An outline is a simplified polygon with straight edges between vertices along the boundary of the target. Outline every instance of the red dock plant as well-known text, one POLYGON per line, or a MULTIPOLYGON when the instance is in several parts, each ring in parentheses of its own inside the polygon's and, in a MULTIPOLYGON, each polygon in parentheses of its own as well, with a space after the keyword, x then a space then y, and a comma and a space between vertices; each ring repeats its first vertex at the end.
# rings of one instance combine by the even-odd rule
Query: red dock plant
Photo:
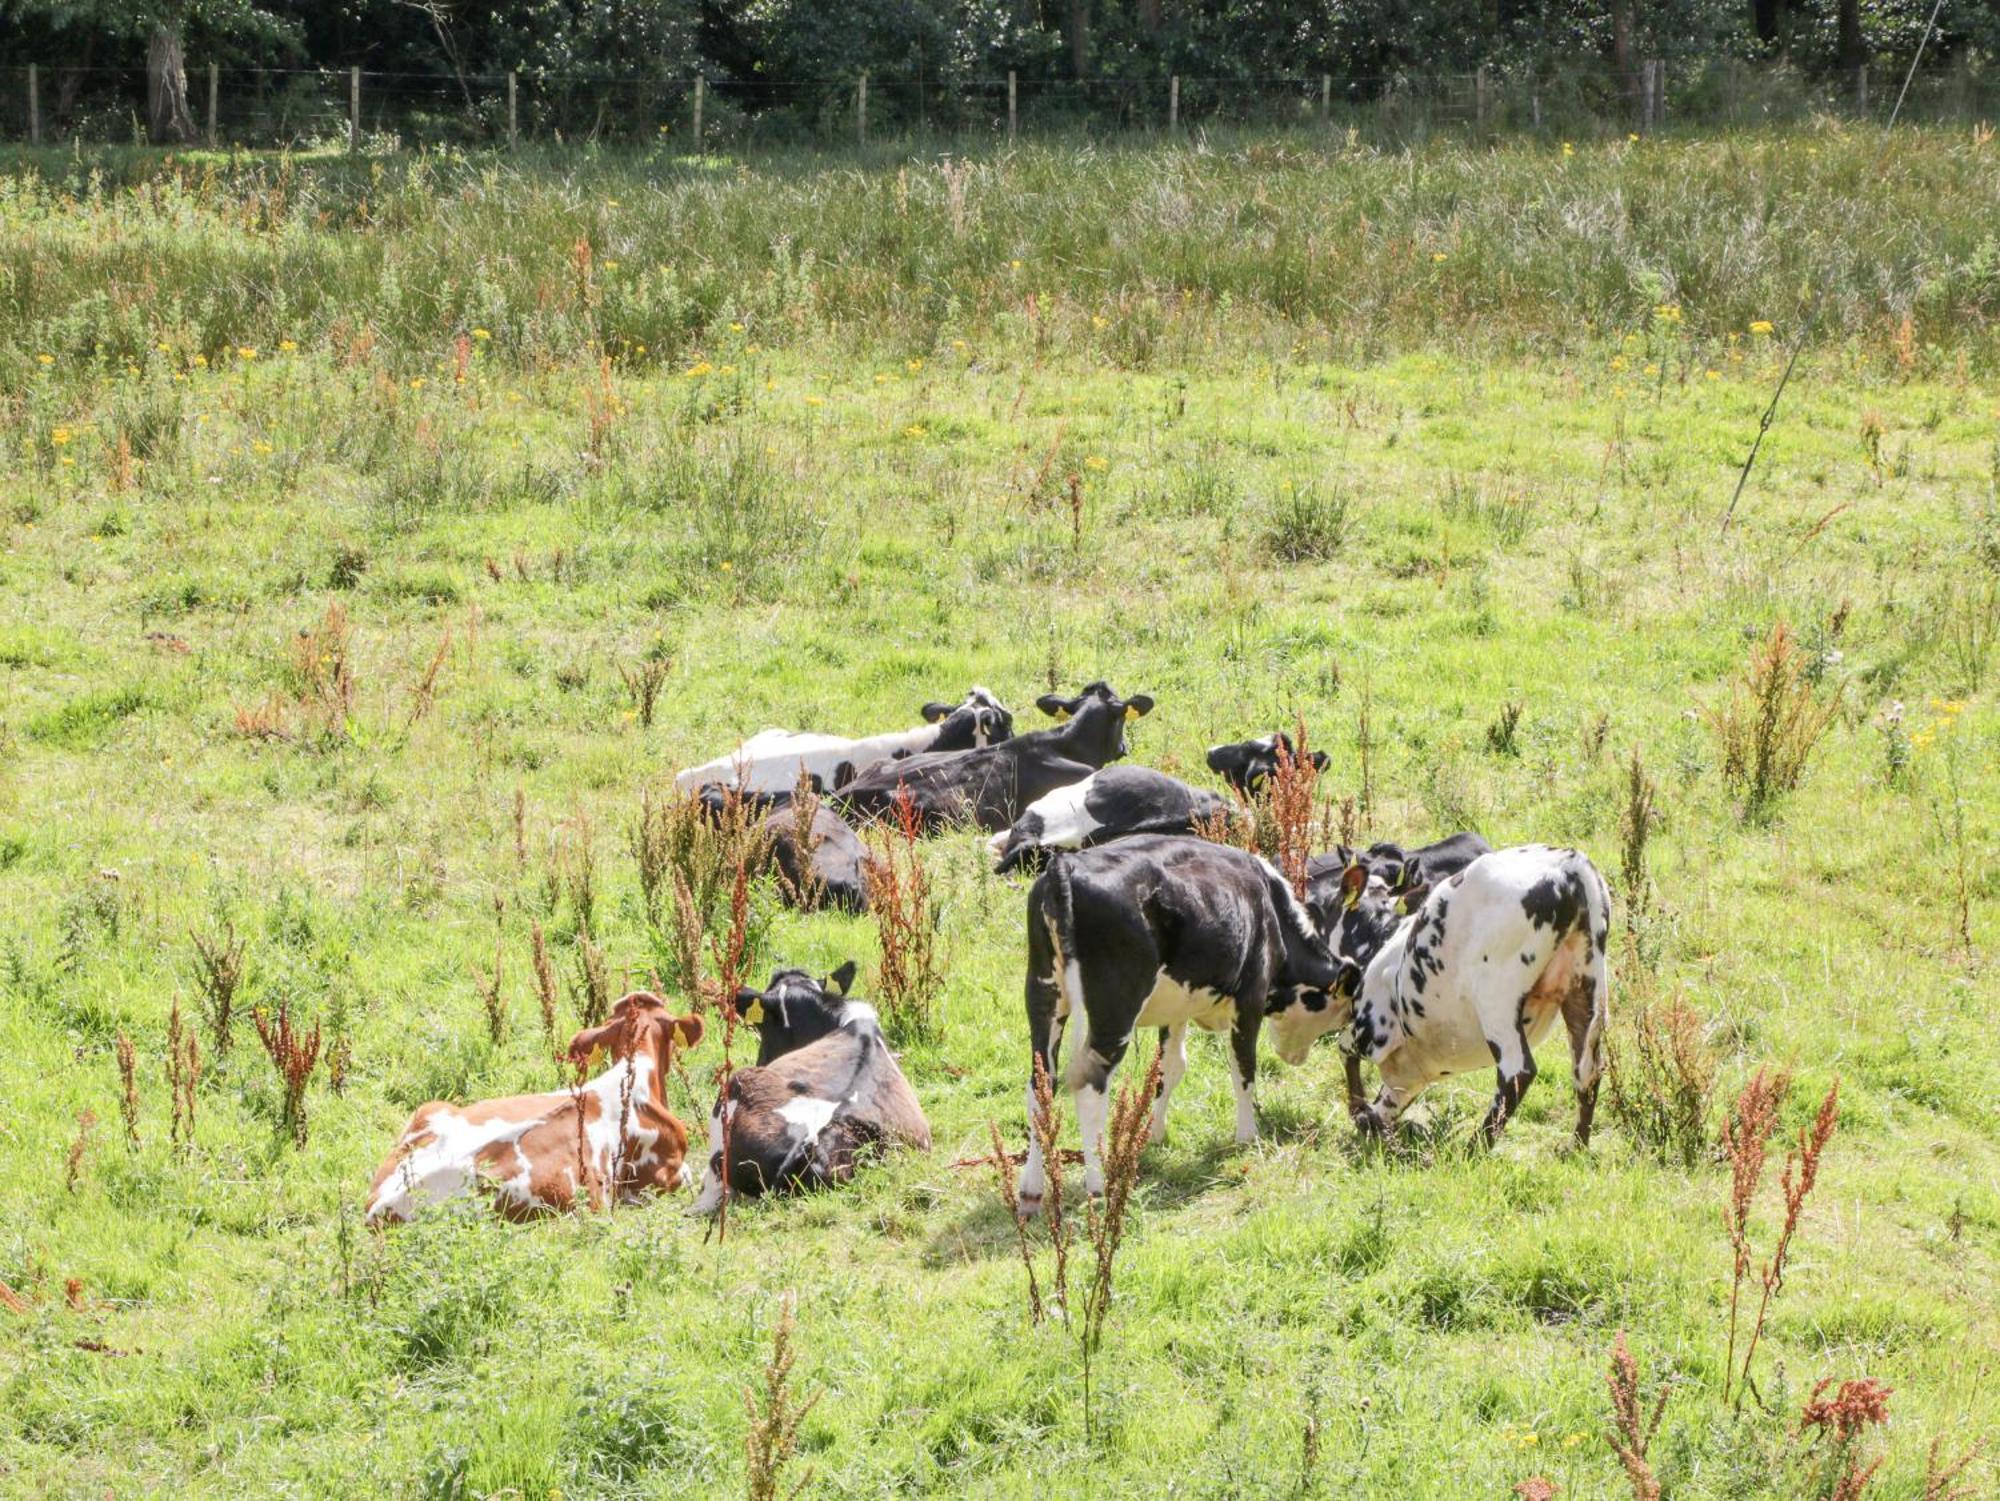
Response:
POLYGON ((317 1022, 308 1033, 294 1028, 288 1002, 280 1001, 274 1019, 262 1007, 252 1010, 252 1017, 261 1041, 278 1075, 282 1091, 281 1124, 290 1131, 296 1144, 303 1148, 307 1140, 306 1086, 320 1055, 321 1033, 317 1022))
POLYGON ((1606 1439, 1624 1467, 1635 1501, 1660 1501, 1662 1489, 1646 1456, 1658 1429, 1671 1388, 1670 1383, 1662 1381, 1648 1416, 1640 1395, 1640 1375, 1637 1364, 1629 1350, 1623 1329, 1615 1336, 1607 1379, 1612 1401, 1613 1428, 1606 1439))

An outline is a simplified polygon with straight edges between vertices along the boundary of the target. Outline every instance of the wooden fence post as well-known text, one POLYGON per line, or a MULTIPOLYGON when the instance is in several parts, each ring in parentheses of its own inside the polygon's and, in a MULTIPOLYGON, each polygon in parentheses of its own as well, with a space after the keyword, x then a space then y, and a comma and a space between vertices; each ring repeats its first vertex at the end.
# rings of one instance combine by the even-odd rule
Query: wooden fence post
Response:
POLYGON ((518 147, 518 77, 517 70, 510 70, 507 81, 508 138, 510 151, 518 147))
POLYGON ((1481 63, 1476 70, 1474 77, 1475 109, 1475 122, 1482 130, 1487 124, 1489 108, 1489 78, 1487 66, 1481 63))
POLYGON ((864 71, 859 76, 857 96, 857 122, 858 142, 864 148, 867 142, 867 112, 868 74, 864 71))
POLYGON ((694 149, 699 153, 703 137, 703 122, 705 98, 705 80, 703 75, 697 73, 694 80, 693 109, 693 127, 694 149))
POLYGON ((1869 66, 1864 62, 1857 67, 1855 77, 1855 104, 1858 112, 1865 114, 1869 107, 1869 66))
POLYGON ((1330 112, 1331 80, 1330 75, 1323 73, 1320 78, 1320 90, 1319 111, 1322 124, 1330 123, 1330 112))
POLYGON ((1533 128, 1537 131, 1541 130, 1542 122, 1541 97, 1538 89, 1531 92, 1531 119, 1533 128))
POLYGON ((1016 139, 1018 123, 1017 73, 1011 68, 1007 75, 1007 91, 1008 137, 1010 144, 1016 139))
POLYGON ((349 129, 349 151, 356 152, 360 151, 361 133, 361 70, 358 65, 350 68, 349 129))
POLYGON ((213 150, 218 144, 219 65, 212 61, 208 65, 208 87, 206 131, 207 144, 213 150))
POLYGON ((1171 76, 1169 98, 1169 131, 1177 131, 1180 95, 1180 80, 1177 74, 1171 76))
POLYGON ((29 118, 29 139, 31 144, 39 146, 41 138, 38 79, 38 68, 36 64, 29 63, 27 73, 28 108, 29 118))

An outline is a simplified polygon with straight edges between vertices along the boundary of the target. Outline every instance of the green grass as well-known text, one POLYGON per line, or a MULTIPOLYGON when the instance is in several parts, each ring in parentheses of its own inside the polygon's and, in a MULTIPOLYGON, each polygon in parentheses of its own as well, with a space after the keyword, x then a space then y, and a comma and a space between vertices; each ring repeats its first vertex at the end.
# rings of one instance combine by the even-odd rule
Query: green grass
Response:
MULTIPOLYGON (((1868 144, 1821 134, 1669 143, 1684 171, 1657 177, 1621 147, 1410 158, 1024 152, 959 244, 926 173, 866 172, 651 180, 628 166, 532 177, 484 167, 261 167, 153 192, 135 164, 72 203, 17 173, 0 204, 0 358, 9 361, 0 496, 0 1274, 31 1312, 0 1315, 0 1485, 16 1493, 708 1494, 740 1485, 744 1411, 784 1289, 796 1289, 813 1493, 1498 1495, 1537 1472, 1579 1497, 1620 1495, 1602 1376, 1613 1332, 1678 1379, 1655 1455, 1676 1497, 1810 1495, 1810 1451, 1785 1436, 1814 1380, 1872 1374, 1896 1387, 1880 1495, 1918 1495, 1927 1443, 1993 1433, 2000 1149, 1991 967, 1998 663, 1979 654, 2000 553, 2000 419, 1985 302, 1924 301, 1993 195, 1992 148, 1912 135, 1897 172, 1855 196, 1868 144), (1396 1149, 1364 1151, 1341 1118, 1338 1059, 1264 1068, 1262 1144, 1237 1150, 1221 1049, 1197 1043, 1166 1147, 1148 1150, 1087 1430, 1074 1340, 1024 1323, 1023 1275, 989 1174, 951 1165, 1022 1129, 1021 885, 992 878, 971 835, 929 845, 943 901, 943 1036, 904 1057, 939 1143, 831 1195, 737 1207, 719 1245, 674 1203, 524 1227, 448 1215, 377 1238, 357 1225, 364 1185, 410 1110, 426 1099, 549 1087, 528 978, 531 917, 574 973, 574 914, 544 889, 551 835, 587 819, 599 858, 597 940, 635 978, 659 963, 624 840, 642 786, 767 724, 875 730, 986 681, 1032 726, 1036 692, 1101 676, 1160 703, 1132 732, 1135 758, 1201 779, 1205 745, 1306 715, 1337 795, 1358 790, 1361 702, 1370 704, 1375 835, 1420 839, 1471 821, 1495 841, 1573 840, 1616 873, 1623 757, 1637 744, 1661 786, 1654 901, 1613 999, 1681 992, 1709 1021, 1726 1094, 1765 1062, 1797 1071, 1789 1132, 1838 1074, 1845 1109, 1758 1367, 1771 1416, 1722 1404, 1726 1172, 1662 1168, 1615 1124, 1577 1156, 1559 1047, 1496 1154, 1467 1151, 1489 1081, 1440 1086, 1396 1149), (307 1148, 279 1139, 277 1088, 246 1020, 204 1083, 194 1152, 166 1146, 165 1017, 194 1009, 187 934, 231 922, 248 943, 247 1003, 289 1002, 352 1039, 347 1092, 314 1081, 307 1148), (1823 658, 1844 707, 1801 789, 1756 823, 1741 818, 1701 716, 1776 618, 1823 658), (1729 534, 1716 525, 1780 353, 1747 326, 1841 246, 1866 261, 1833 304, 1839 338, 1810 357, 1729 534), (1758 201, 1772 263, 1722 256, 1680 271, 1676 322, 1636 271, 1676 254, 1638 204, 1614 231, 1563 206, 1564 174, 1727 217, 1758 201), (239 735, 236 714, 297 688, 291 644, 337 600, 352 621, 357 704, 345 734, 288 742, 239 735), (566 255, 583 223, 647 282, 630 323, 573 299, 566 255), (490 1046, 468 966, 490 962, 494 896, 506 896, 511 1035, 490 1046), (654 728, 640 729, 618 670, 664 642, 674 659, 654 728), (142 1145, 122 1141, 113 1043, 139 1046, 142 1145), (1952 777, 1965 813, 1973 950, 1957 941, 1952 777), (1318 214, 1352 227, 1309 275, 1298 228, 1318 214), (1449 259, 1375 266, 1421 220, 1449 259), (413 716, 414 684, 449 631, 434 710, 413 716), (100 1117, 72 1193, 63 1166, 82 1109, 100 1117), (1898 358, 1902 307, 1947 309, 1898 358), (1509 754, 1486 735, 1507 702, 1524 705, 1509 754), (1905 704, 1906 763, 1883 724, 1905 704), (1322 1457, 1300 1483, 1309 1420, 1322 1457)), ((872 922, 783 914, 766 958, 874 969, 872 922)), ((706 1115, 707 1044, 681 1113, 706 1115)))

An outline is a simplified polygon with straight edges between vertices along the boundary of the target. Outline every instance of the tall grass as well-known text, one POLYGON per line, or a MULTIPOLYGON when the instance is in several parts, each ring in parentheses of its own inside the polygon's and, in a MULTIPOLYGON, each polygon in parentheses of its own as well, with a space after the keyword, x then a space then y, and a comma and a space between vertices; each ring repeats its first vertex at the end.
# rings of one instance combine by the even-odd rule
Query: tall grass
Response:
MULTIPOLYGON (((1319 136, 1205 149, 1023 145, 948 171, 763 160, 728 173, 668 172, 646 156, 567 159, 557 171, 446 156, 363 163, 250 158, 225 165, 119 153, 18 156, 0 198, 0 365, 23 368, 38 353, 121 366, 167 342, 182 357, 367 331, 425 368, 475 330, 531 365, 605 353, 618 365, 680 359, 748 325, 751 339, 825 331, 922 352, 954 333, 1086 342, 1115 365, 1184 364, 1262 324, 1325 338, 1349 354, 1420 342, 1523 348, 1609 331, 1644 331, 1662 302, 1682 309, 1677 348, 1799 315, 1801 286, 1826 286, 1825 329, 1835 337, 1864 335, 1921 359, 1962 347, 1990 357, 2000 298, 1990 227, 2000 215, 2000 165, 1961 130, 1907 128, 1876 169, 1876 133, 1829 121, 1805 130, 1583 146, 1520 140, 1481 150, 1444 142, 1400 152, 1319 136)), ((155 451, 171 425, 135 412, 132 451, 155 451)))

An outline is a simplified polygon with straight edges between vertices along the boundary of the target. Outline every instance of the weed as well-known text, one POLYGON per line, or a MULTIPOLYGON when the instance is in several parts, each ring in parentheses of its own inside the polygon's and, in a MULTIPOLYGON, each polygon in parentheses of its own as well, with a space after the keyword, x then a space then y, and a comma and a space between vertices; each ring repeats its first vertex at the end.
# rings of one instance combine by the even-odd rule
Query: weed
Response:
POLYGON ((1885 1424, 1888 1419, 1888 1399, 1894 1390, 1871 1378, 1843 1381, 1832 1398, 1824 1395, 1834 1378, 1817 1381, 1801 1412, 1794 1438, 1810 1430, 1830 1443, 1830 1451, 1821 1456, 1817 1468, 1820 1492, 1834 1501, 1859 1501, 1883 1461, 1880 1456, 1865 1461, 1858 1451, 1860 1439, 1869 1428, 1885 1424))
POLYGON ((201 1070, 200 1046, 194 1031, 183 1026, 178 997, 173 1002, 168 1023, 166 1068, 172 1102, 170 1140, 178 1150, 185 1151, 193 1144, 196 1117, 196 1102, 201 1070))
POLYGON ((1612 1400, 1612 1429, 1606 1439, 1622 1464, 1635 1501, 1660 1501, 1662 1488, 1648 1459, 1648 1452, 1659 1427, 1671 1389, 1671 1382, 1661 1381, 1649 1416, 1645 1411, 1641 1396, 1641 1375, 1621 1329, 1614 1338, 1607 1381, 1612 1400))
POLYGON ((316 1022, 309 1033, 294 1028, 288 1001, 280 999, 274 1018, 261 1007, 252 1010, 252 1020, 281 1085, 281 1125, 301 1149, 306 1145, 308 1130, 305 1090, 321 1053, 321 1029, 316 1022))
POLYGON ((1269 781, 1268 804, 1277 866, 1301 901, 1306 897, 1308 864, 1314 833, 1314 798, 1320 772, 1312 757, 1305 719, 1297 717, 1291 748, 1279 742, 1276 768, 1269 781))
POLYGON ((779 1316, 774 1328, 771 1354, 764 1365, 762 1400, 746 1389, 743 1400, 750 1425, 745 1437, 747 1501, 787 1501, 803 1492, 812 1477, 810 1467, 788 1486, 785 1471, 797 1453, 800 1427, 820 1397, 818 1392, 800 1401, 792 1390, 792 1370, 798 1355, 792 1341, 795 1333, 795 1294, 788 1292, 781 1299, 779 1316))
POLYGON ((291 641, 289 680, 300 723, 300 738, 324 744, 346 738, 354 711, 357 689, 352 653, 352 629, 344 607, 337 601, 329 601, 317 625, 298 632, 291 641))
POLYGON ((619 672, 634 703, 634 711, 642 728, 649 728, 653 725, 658 697, 672 666, 672 657, 649 655, 632 664, 620 664, 619 672))
MULTIPOLYGON (((1815 1184, 1820 1158, 1837 1125, 1839 1084, 1837 1077, 1823 1100, 1812 1126, 1801 1130, 1796 1151, 1788 1153, 1781 1175, 1784 1215, 1779 1234, 1760 1271, 1761 1297, 1740 1368, 1735 1374, 1741 1390, 1751 1386, 1750 1369, 1765 1326, 1770 1301, 1782 1288, 1789 1251, 1805 1201, 1815 1184)), ((1732 1240, 1737 1244, 1739 1259, 1742 1254, 1740 1233, 1732 1230, 1732 1240)), ((1733 1336, 1735 1299, 1732 1294, 1732 1332, 1733 1336)), ((1732 1196, 1732 1215, 1736 1200, 1732 1196)))
POLYGON ((1954 714, 1948 714, 1943 749, 1938 758, 1943 768, 1942 784, 1926 799, 1936 843, 1943 847, 1946 868, 1952 881, 1954 932, 1960 953, 1972 954, 1971 909, 1973 850, 1968 831, 1961 761, 1962 752, 1954 714))
POLYGON ((1824 699, 1816 694, 1806 671, 1806 658, 1785 622, 1780 620, 1752 655, 1724 701, 1707 711, 1707 718, 1718 745, 1725 780, 1744 797, 1745 817, 1755 818, 1767 812, 1776 799, 1799 786, 1813 752, 1835 717, 1841 695, 1839 689, 1824 699))
POLYGON ((593 926, 597 885, 597 871, 594 828, 590 815, 579 805, 568 819, 558 829, 550 847, 549 866, 545 881, 551 912, 562 896, 566 895, 578 933, 587 933, 593 926))
POLYGON ((448 627, 444 632, 436 650, 410 691, 410 705, 406 725, 413 726, 426 718, 434 706, 439 676, 450 652, 452 644, 452 633, 448 627))
POLYGON ((531 955, 545 1050, 549 1057, 560 1063, 563 1052, 557 1018, 557 982, 543 930, 539 921, 531 919, 531 955))
POLYGON ((1347 543, 1351 528, 1350 500, 1345 493, 1322 489, 1316 482, 1287 482, 1268 509, 1262 537, 1265 552, 1277 563, 1295 564, 1328 560, 1338 555, 1347 543))
POLYGON ((497 1048, 504 1039, 507 1027, 507 1006, 503 985, 503 970, 505 951, 505 930, 504 926, 505 898, 496 893, 493 900, 495 924, 494 955, 490 971, 483 971, 476 965, 471 966, 472 975, 486 1021, 489 1042, 497 1048))
POLYGON ((871 831, 875 849, 868 862, 869 905, 880 935, 881 959, 877 986, 884 1019, 892 1035, 905 1039, 935 1039, 942 1023, 935 1006, 942 979, 942 962, 936 946, 936 915, 931 877, 921 850, 922 821, 908 788, 899 788, 894 803, 894 820, 871 831))
POLYGON ((200 1005, 212 1039, 213 1051, 218 1058, 227 1058, 232 1038, 232 1023, 236 998, 244 977, 245 942, 235 936, 232 924, 225 922, 219 936, 190 932, 190 938, 194 951, 194 977, 200 991, 200 1005))
POLYGON ((1676 1163, 1691 1170, 1712 1150, 1711 1115, 1716 1063, 1702 1018, 1678 995, 1663 1002, 1640 1002, 1630 1009, 1630 1026, 1611 1056, 1609 1102, 1613 1115, 1629 1134, 1663 1163, 1676 1163))
POLYGON ((1030 1326, 1040 1325, 1045 1315, 1026 1219, 1021 1212, 1013 1160, 1007 1151, 998 1123, 988 1120, 988 1131, 993 1149, 992 1160, 1002 1201, 1015 1230, 1017 1246, 1026 1274, 1026 1294, 1030 1326))
POLYGON ((1071 1328, 1071 1302, 1068 1283, 1068 1260, 1074 1233, 1064 1209, 1064 1160, 1061 1148, 1061 1122, 1052 1083, 1040 1056, 1035 1059, 1031 1085, 1033 1102, 1029 1125, 1035 1144, 1039 1147, 1045 1170, 1043 1208, 1053 1255, 1051 1294, 1066 1328, 1071 1328))
POLYGON ((1518 729, 1524 706, 1518 700, 1504 703, 1495 719, 1486 727, 1485 736, 1488 750, 1495 755, 1519 757, 1518 729))
POLYGON ((1724 1125, 1723 1145, 1731 1167, 1731 1191, 1724 1210, 1725 1227, 1733 1252, 1732 1274, 1723 1396, 1726 1401, 1732 1388, 1741 1290, 1753 1259, 1748 1230, 1751 1210, 1764 1169, 1768 1143, 1790 1085, 1789 1076, 1760 1069, 1742 1090, 1724 1125))
POLYGON ((1647 861, 1647 848, 1652 835, 1661 822, 1657 786, 1646 772, 1639 747, 1635 743, 1626 771, 1626 790, 1620 818, 1620 885, 1625 907, 1628 938, 1636 945, 1639 928, 1650 903, 1652 886, 1647 861))
POLYGON ((136 1151, 140 1145, 139 1126, 140 1105, 136 1081, 136 1058, 134 1046, 122 1028, 116 1036, 115 1052, 121 1083, 120 1109, 128 1148, 136 1151))
POLYGON ((1094 1373, 1114 1292, 1117 1258, 1126 1229, 1131 1195, 1137 1181, 1141 1151, 1146 1138, 1151 1104, 1160 1092, 1164 1051, 1157 1049, 1142 1085, 1121 1084, 1112 1105, 1105 1142, 1101 1144, 1104 1184, 1102 1200, 1088 1205, 1086 1232, 1092 1251, 1093 1265, 1084 1300, 1079 1338, 1083 1360, 1086 1427, 1093 1426, 1094 1373))
POLYGON ((824 837, 814 829, 822 806, 822 800, 811 774, 801 765, 790 806, 798 875, 795 881, 780 869, 779 880, 788 901, 802 911, 810 912, 819 910, 825 898, 825 883, 818 871, 816 853, 824 837))
POLYGON ((94 1111, 86 1108, 79 1111, 76 1116, 77 1131, 67 1151, 65 1166, 65 1191, 73 1195, 78 1187, 86 1157, 93 1143, 93 1135, 98 1119, 94 1111))
POLYGON ((608 1014, 611 1001, 609 980, 604 952, 592 939, 587 928, 580 928, 576 936, 576 973, 572 989, 580 1026, 588 1028, 600 1025, 608 1014))
POLYGON ((1922 1501, 1966 1501, 1976 1493, 1972 1488, 1959 1486, 1958 1482, 1964 1473, 1983 1451, 1985 1440, 1978 1440, 1951 1460, 1942 1460, 1942 1436, 1932 1438, 1927 1454, 1922 1501))

